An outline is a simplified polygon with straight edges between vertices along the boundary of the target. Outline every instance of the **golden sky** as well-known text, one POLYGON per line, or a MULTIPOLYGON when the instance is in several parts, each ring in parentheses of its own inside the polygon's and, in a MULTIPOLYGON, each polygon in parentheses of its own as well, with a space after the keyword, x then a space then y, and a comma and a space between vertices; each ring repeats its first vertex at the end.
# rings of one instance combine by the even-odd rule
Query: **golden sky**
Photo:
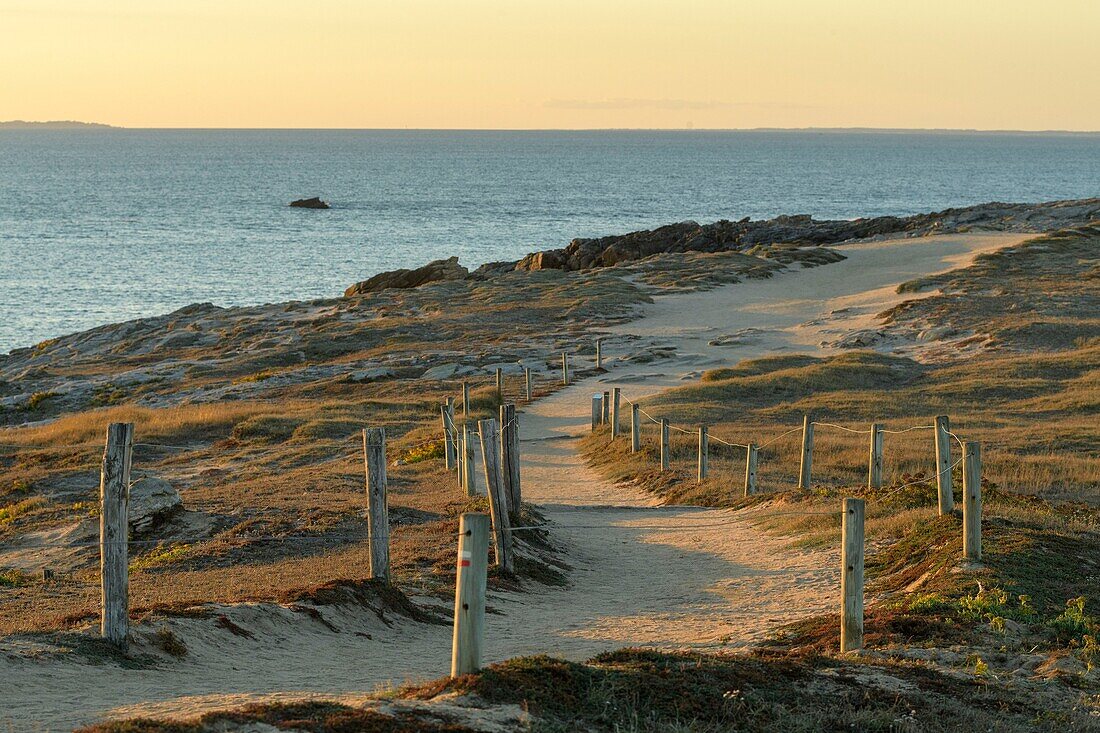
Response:
POLYGON ((608 0, 127 0, 0 0, 0 119, 75 119, 131 126, 244 127, 458 128, 871 127, 1100 130, 1100 0, 608 0))

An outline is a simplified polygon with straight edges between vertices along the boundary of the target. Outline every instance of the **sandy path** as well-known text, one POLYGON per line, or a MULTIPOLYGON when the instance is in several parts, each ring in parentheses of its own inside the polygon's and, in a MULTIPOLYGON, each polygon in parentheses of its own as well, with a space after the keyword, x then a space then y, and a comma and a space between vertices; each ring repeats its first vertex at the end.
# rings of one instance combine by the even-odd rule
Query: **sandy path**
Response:
MULTIPOLYGON (((492 661, 534 652, 579 659, 627 645, 704 649, 734 647, 758 640, 778 624, 835 607, 839 573, 832 554, 794 551, 753 529, 747 519, 721 510, 656 506, 646 497, 600 480, 577 454, 575 437, 587 430, 590 393, 605 386, 589 379, 527 407, 521 418, 524 497, 544 506, 574 570, 568 589, 543 588, 526 594, 493 594, 488 603, 499 612, 487 618, 487 657, 492 661)), ((203 620, 172 621, 191 649, 188 658, 149 671, 16 656, 10 644, 0 647, 0 677, 4 700, 0 713, 0 730, 59 731, 109 716, 194 713, 256 699, 320 697, 356 700, 380 685, 439 676, 449 671, 450 628, 399 621, 388 627, 372 614, 324 611, 339 633, 284 609, 246 607, 234 609, 233 619, 257 633, 253 640, 233 636, 203 620)), ((902 299, 892 291, 903 280, 960 266, 977 253, 1024 240, 1024 235, 964 235, 844 246, 848 261, 702 293, 658 299, 643 318, 614 329, 606 354, 615 357, 615 341, 640 340, 677 346, 677 357, 649 365, 617 367, 601 381, 618 383, 632 399, 678 382, 687 372, 748 357, 791 350, 818 352, 820 342, 871 324, 874 314, 902 299), (751 327, 762 329, 755 339, 734 348, 706 345, 716 336, 751 327)))

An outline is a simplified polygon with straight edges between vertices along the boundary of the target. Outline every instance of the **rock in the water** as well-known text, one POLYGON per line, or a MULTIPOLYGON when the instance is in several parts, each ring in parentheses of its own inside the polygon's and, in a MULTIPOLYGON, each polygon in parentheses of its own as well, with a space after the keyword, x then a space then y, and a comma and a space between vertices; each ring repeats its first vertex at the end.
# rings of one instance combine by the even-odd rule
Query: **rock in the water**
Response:
POLYGON ((144 534, 168 518, 182 506, 180 495, 167 481, 154 477, 144 477, 134 482, 130 487, 128 520, 131 532, 135 534, 144 534))
POLYGON ((377 274, 348 288, 344 293, 345 297, 374 292, 390 288, 414 288, 424 284, 437 281, 465 279, 469 273, 468 269, 458 263, 458 257, 452 257, 448 259, 434 261, 415 269, 401 269, 377 274))
POLYGON ((327 203, 318 197, 310 197, 312 198, 301 199, 293 201, 289 204, 292 207, 314 209, 329 209, 330 207, 327 203))

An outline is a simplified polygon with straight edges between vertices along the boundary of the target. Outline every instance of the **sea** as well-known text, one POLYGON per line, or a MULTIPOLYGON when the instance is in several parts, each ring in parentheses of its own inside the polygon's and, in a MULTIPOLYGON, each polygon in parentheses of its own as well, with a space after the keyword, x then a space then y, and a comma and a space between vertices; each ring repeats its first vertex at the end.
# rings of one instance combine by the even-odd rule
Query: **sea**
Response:
POLYGON ((468 268, 566 244, 573 238, 622 233, 684 220, 709 221, 796 213, 828 218, 910 214, 991 201, 1027 202, 1100 196, 1100 134, 841 131, 651 131, 51 130, 0 130, 0 353, 101 324, 165 313, 197 301, 229 306, 340 296, 346 287, 373 274, 454 255, 468 268), (332 204, 328 211, 288 208, 289 201, 314 195, 332 204))

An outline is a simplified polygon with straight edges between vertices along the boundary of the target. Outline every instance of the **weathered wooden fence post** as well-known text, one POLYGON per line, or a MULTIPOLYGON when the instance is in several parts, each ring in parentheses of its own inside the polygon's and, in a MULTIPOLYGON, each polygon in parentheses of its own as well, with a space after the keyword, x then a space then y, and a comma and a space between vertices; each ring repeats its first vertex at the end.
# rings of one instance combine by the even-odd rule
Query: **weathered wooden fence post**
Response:
POLYGON ((500 407, 501 435, 501 474, 508 501, 509 510, 512 517, 518 519, 521 505, 520 464, 518 429, 518 423, 516 417, 516 408, 514 404, 507 404, 500 407))
POLYGON ((125 651, 128 645, 129 609, 128 586, 128 502, 132 457, 133 423, 111 423, 108 428, 101 466, 100 508, 101 634, 107 641, 125 651))
POLYGON ((532 399, 532 387, 531 370, 529 367, 525 367, 524 371, 525 387, 525 401, 529 403, 532 399))
POLYGON ((473 448, 471 444, 470 435, 471 431, 467 425, 463 425, 462 432, 461 469, 463 480, 463 487, 468 497, 477 496, 476 481, 473 469, 473 448))
POLYGON ((612 391, 611 418, 612 439, 617 438, 620 432, 620 418, 621 396, 621 388, 615 387, 612 391))
POLYGON ((511 529, 510 528, 508 498, 503 486, 499 453, 500 437, 500 428, 495 419, 479 420, 479 427, 486 483, 494 532, 494 539, 498 564, 504 572, 512 573, 514 569, 511 529))
POLYGON ((503 402, 504 392, 504 381, 502 368, 497 367, 495 371, 496 389, 498 401, 503 402))
POLYGON ((363 432, 368 508, 367 514, 370 562, 369 577, 388 582, 390 575, 389 550, 389 529, 387 495, 387 486, 385 432, 384 428, 366 428, 363 432))
POLYGON ((757 476, 758 448, 755 444, 751 443, 747 446, 746 453, 746 469, 744 495, 747 497, 756 493, 757 489, 757 484, 756 480, 757 476))
POLYGON ((963 448, 963 548, 965 560, 979 562, 982 557, 981 523, 982 519, 981 469, 981 446, 979 442, 965 442, 963 448))
POLYGON ((448 471, 453 469, 455 462, 455 457, 452 451, 452 431, 448 419, 448 403, 441 405, 441 418, 443 429, 444 438, 445 466, 448 471))
POLYGON ((595 355, 596 369, 598 370, 602 369, 602 339, 596 339, 595 344, 595 355))
POLYGON ((568 354, 564 352, 562 354, 562 378, 564 387, 569 385, 569 373, 568 354))
POLYGON ((458 455, 459 441, 457 427, 455 421, 455 401, 453 397, 447 397, 447 419, 450 432, 449 448, 451 452, 454 467, 457 468, 458 462, 458 455))
POLYGON ((460 519, 457 564, 451 671, 452 678, 480 670, 484 635, 484 623, 490 517, 482 513, 463 513, 460 519))
POLYGON ((468 382, 464 381, 463 380, 462 385, 463 418, 468 418, 470 415, 470 394, 468 382))
POLYGON ((841 583, 842 597, 841 632, 840 651, 844 652, 861 649, 863 645, 864 581, 864 550, 865 504, 864 499, 844 498, 843 503, 842 534, 843 550, 841 583))
POLYGON ((602 394, 601 424, 608 424, 610 420, 610 404, 611 400, 609 391, 604 391, 602 394))
POLYGON ((638 453, 641 449, 640 420, 640 406, 637 404, 631 404, 631 453, 638 453))
POLYGON ((935 455, 937 467, 938 512, 941 516, 954 512, 953 485, 951 455, 951 441, 949 421, 949 416, 936 416, 935 421, 935 455))
POLYGON ((697 482, 701 482, 707 478, 708 472, 709 444, 709 435, 707 426, 701 425, 698 430, 698 449, 697 482))
POLYGON ((599 393, 592 395, 591 420, 591 431, 594 432, 598 429, 602 412, 602 397, 599 393))
POLYGON ((800 490, 809 491, 811 484, 813 440, 814 424, 812 415, 804 415, 800 465, 798 484, 800 490))
POLYGON ((883 440, 884 436, 881 424, 873 423, 870 429, 870 441, 868 475, 868 487, 873 490, 882 488, 883 458, 883 440))
POLYGON ((660 462, 662 471, 668 471, 670 466, 669 423, 667 418, 660 419, 660 462))

